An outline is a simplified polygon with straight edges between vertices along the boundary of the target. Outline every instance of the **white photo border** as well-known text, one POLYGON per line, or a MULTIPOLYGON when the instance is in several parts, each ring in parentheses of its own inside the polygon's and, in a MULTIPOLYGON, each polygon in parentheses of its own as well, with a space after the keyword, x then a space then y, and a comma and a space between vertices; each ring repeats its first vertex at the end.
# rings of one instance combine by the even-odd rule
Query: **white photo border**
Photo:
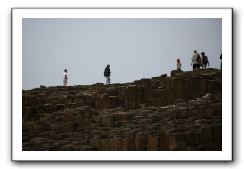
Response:
POLYGON ((15 161, 232 161, 232 138, 232 66, 232 22, 233 8, 213 8, 209 9, 201 8, 135 8, 70 8, 66 9, 62 8, 12 8, 12 28, 12 41, 11 45, 12 65, 12 102, 11 106, 12 112, 12 160, 15 161), (222 61, 222 74, 225 76, 222 76, 222 151, 22 151, 22 18, 222 18, 222 53, 224 57, 222 61))

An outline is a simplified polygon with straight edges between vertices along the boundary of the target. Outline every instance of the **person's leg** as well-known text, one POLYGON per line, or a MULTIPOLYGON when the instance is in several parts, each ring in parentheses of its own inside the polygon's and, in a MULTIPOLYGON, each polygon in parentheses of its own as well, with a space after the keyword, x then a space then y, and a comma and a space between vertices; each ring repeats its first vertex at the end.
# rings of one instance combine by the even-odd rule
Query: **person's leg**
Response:
POLYGON ((67 86, 67 79, 64 79, 63 81, 63 85, 66 86, 67 86))
POLYGON ((106 85, 109 84, 109 77, 106 77, 106 85))
POLYGON ((197 64, 196 68, 197 66, 197 69, 200 69, 200 64, 197 64))
POLYGON ((108 84, 110 84, 110 77, 108 77, 108 84))
POLYGON ((203 64, 203 67, 201 68, 206 69, 206 64, 203 64))
POLYGON ((193 72, 196 68, 196 64, 193 64, 193 72))

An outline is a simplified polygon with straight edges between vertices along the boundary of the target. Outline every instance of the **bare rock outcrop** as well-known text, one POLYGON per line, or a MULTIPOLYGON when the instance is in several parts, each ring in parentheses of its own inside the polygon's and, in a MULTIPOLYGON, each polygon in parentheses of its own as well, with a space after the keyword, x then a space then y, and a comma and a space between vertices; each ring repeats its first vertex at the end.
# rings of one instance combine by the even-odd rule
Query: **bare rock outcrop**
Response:
POLYGON ((171 71, 171 77, 163 75, 149 79, 145 79, 137 80, 132 83, 105 85, 99 83, 92 85, 44 87, 23 91, 22 110, 23 123, 22 130, 22 147, 24 151, 97 151, 114 151, 118 150, 125 151, 172 151, 170 150, 179 151, 222 151, 222 74, 221 70, 213 69, 202 70, 185 72, 171 71))

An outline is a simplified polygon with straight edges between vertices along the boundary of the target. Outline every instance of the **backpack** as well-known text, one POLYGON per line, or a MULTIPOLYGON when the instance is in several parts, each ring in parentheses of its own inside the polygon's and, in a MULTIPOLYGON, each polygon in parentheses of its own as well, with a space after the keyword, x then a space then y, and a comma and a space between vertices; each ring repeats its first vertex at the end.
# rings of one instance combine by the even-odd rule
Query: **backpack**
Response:
POLYGON ((109 67, 106 67, 104 71, 104 75, 105 77, 109 77, 110 75, 110 71, 109 67))
POLYGON ((201 63, 201 58, 199 54, 198 53, 196 60, 198 63, 201 63))

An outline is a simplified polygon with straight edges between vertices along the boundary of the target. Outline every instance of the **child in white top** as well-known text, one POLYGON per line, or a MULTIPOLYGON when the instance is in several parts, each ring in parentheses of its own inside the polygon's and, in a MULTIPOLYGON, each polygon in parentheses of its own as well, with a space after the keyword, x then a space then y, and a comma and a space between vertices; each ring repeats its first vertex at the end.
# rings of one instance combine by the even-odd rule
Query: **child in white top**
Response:
POLYGON ((67 86, 68 77, 67 72, 68 72, 67 69, 64 69, 64 74, 63 85, 66 86, 67 86))
POLYGON ((176 63, 177 69, 177 70, 181 70, 181 66, 180 59, 177 59, 177 65, 176 63))

